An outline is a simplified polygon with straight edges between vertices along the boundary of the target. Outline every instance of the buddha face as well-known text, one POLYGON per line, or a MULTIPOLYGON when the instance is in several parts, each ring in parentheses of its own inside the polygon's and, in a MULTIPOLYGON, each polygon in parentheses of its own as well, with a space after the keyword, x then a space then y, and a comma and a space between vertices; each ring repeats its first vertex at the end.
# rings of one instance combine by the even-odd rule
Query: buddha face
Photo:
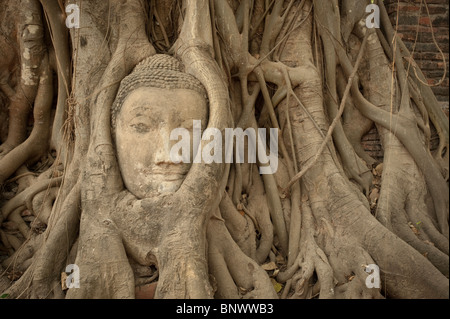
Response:
POLYGON ((166 89, 147 87, 142 87, 132 91, 124 101, 116 122, 116 141, 118 160, 124 182, 128 190, 138 198, 142 199, 175 192, 178 190, 190 168, 193 159, 188 163, 173 163, 170 158, 170 152, 173 146, 177 141, 170 141, 170 133, 177 128, 184 128, 190 131, 192 138, 193 120, 199 120, 203 123, 207 123, 207 105, 205 99, 196 91, 185 89, 166 89))

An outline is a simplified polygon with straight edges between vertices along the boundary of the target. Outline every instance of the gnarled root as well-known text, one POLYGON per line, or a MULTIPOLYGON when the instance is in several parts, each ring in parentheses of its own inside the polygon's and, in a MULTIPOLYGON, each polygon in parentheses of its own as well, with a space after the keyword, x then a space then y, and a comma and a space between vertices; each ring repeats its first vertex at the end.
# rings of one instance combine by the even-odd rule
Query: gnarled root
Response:
MULTIPOLYGON (((7 79, 1 79, 2 84, 0 87, 10 99, 9 112, 9 119, 8 138, 0 147, 0 160, 16 147, 22 143, 26 138, 29 112, 32 110, 39 84, 39 78, 46 67, 41 68, 41 62, 45 55, 43 23, 41 17, 41 8, 38 0, 27 0, 20 2, 21 9, 19 11, 20 21, 17 27, 19 32, 17 41, 19 49, 16 53, 20 62, 20 74, 15 88, 7 79)), ((14 171, 7 176, 5 171, 0 171, 0 184, 14 172, 14 171)), ((7 164, 2 161, 0 167, 7 164)), ((11 1, 10 5, 15 5, 11 1)))
POLYGON ((53 96, 52 77, 46 56, 42 63, 42 71, 40 75, 40 79, 39 88, 36 97, 34 112, 34 126, 31 134, 26 141, 13 149, 10 152, 0 159, 0 185, 21 166, 25 163, 35 161, 41 157, 48 147, 48 140, 50 136, 51 116, 51 111, 53 96))
POLYGON ((253 260, 245 255, 233 239, 228 231, 218 209, 210 219, 208 226, 207 235, 209 246, 208 251, 210 272, 214 278, 217 285, 217 290, 214 297, 226 299, 230 298, 258 299, 277 298, 276 292, 265 271, 253 260))

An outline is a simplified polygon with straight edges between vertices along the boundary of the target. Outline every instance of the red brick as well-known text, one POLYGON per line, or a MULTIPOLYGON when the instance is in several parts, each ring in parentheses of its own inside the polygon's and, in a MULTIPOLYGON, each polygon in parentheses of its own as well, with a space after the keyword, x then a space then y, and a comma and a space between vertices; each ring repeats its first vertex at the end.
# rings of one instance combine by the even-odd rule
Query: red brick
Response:
POLYGON ((138 299, 154 299, 154 295, 157 287, 157 282, 153 283, 152 283, 145 285, 136 287, 135 290, 135 298, 138 299))
POLYGON ((430 25, 430 23, 432 23, 429 17, 422 17, 419 19, 419 23, 423 25, 430 25))

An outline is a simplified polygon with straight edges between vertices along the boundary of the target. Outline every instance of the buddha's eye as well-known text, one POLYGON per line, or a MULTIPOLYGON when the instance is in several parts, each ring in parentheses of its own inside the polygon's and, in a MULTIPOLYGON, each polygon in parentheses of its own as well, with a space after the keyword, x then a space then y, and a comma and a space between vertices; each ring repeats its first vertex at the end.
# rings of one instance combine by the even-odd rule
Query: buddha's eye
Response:
POLYGON ((130 127, 131 127, 138 133, 145 134, 143 133, 148 133, 150 131, 150 127, 147 125, 143 123, 137 123, 135 124, 131 124, 130 127))

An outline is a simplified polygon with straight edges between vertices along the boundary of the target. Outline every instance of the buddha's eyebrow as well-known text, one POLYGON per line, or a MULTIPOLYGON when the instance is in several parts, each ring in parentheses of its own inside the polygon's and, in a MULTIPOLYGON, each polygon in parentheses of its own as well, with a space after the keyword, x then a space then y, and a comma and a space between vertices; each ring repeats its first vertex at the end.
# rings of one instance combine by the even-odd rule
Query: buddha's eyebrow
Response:
POLYGON ((131 109, 131 114, 133 114, 135 116, 148 116, 148 114, 145 114, 149 111, 150 107, 148 106, 138 106, 131 109))

